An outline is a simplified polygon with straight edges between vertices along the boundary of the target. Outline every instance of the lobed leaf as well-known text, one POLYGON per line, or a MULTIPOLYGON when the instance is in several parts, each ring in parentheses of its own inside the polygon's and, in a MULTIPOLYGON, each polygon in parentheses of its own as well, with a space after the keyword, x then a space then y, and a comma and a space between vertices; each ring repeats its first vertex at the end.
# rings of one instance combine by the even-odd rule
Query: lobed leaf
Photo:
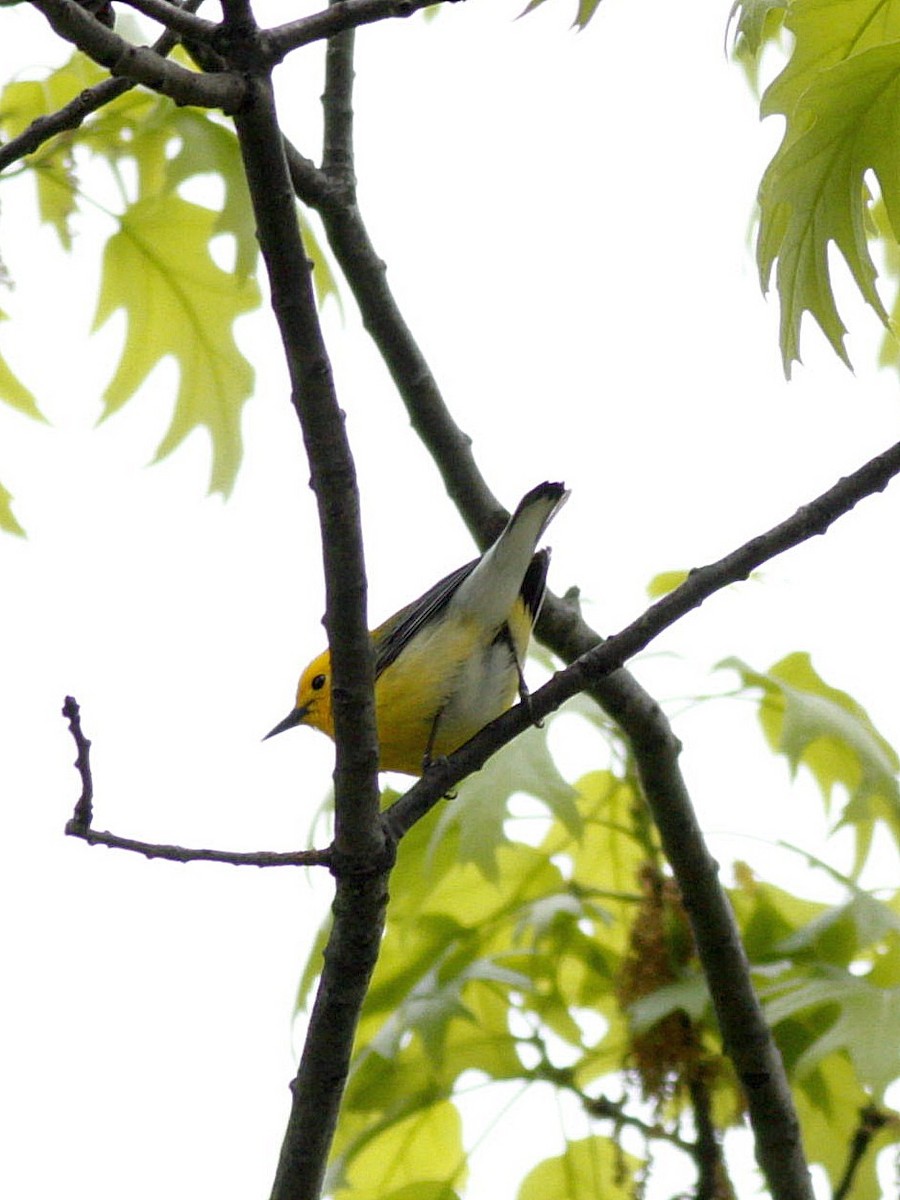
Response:
POLYGON ((770 746, 786 756, 793 774, 801 764, 812 773, 829 811, 835 785, 845 788, 849 798, 837 826, 852 826, 856 835, 855 874, 861 869, 870 845, 876 821, 883 821, 900 842, 900 791, 897 774, 900 762, 895 751, 876 729, 864 709, 846 693, 829 686, 816 674, 807 653, 795 652, 774 665, 768 672, 757 672, 736 658, 727 659, 718 665, 738 672, 745 687, 762 689, 759 718, 770 746))
POLYGON ((900 1027, 900 987, 886 988, 875 986, 868 980, 834 967, 821 967, 818 977, 787 985, 781 994, 765 1000, 766 1016, 774 1025, 802 1010, 828 1005, 837 1006, 837 1016, 794 1064, 794 1074, 802 1077, 810 1068, 835 1051, 842 1050, 848 1054, 860 1081, 880 1097, 886 1087, 900 1075, 900 1041, 895 1034, 900 1027))
MULTIPOLYGON (((759 191, 760 217, 757 254, 761 282, 766 290, 777 259, 776 280, 781 306, 781 350, 787 375, 798 354, 803 313, 810 312, 838 355, 849 365, 844 340, 846 329, 837 309, 828 258, 831 243, 843 256, 864 299, 887 326, 890 318, 875 288, 876 272, 867 241, 869 194, 864 177, 870 170, 878 181, 892 227, 900 230, 900 157, 892 131, 900 117, 900 5, 875 0, 795 0, 787 7, 784 23, 795 39, 789 62, 763 95, 762 116, 780 113, 787 118, 783 140, 763 178, 759 191)), ((748 36, 760 37, 758 20, 747 19, 748 36)))
POLYGON ((425 1196, 452 1196, 464 1182, 466 1173, 460 1117, 455 1107, 446 1101, 439 1101, 426 1107, 422 1107, 382 1131, 379 1137, 357 1147, 355 1153, 345 1160, 340 1154, 331 1164, 325 1190, 333 1193, 335 1197, 352 1196, 354 1200, 383 1200, 390 1196, 417 1196, 419 1187, 426 1186, 425 1196))
POLYGON ((172 422, 155 455, 157 461, 167 455, 199 425, 208 428, 213 444, 211 491, 230 492, 241 457, 240 411, 252 388, 253 370, 236 346, 231 327, 236 317, 258 306, 259 294, 255 280, 242 280, 216 266, 208 251, 218 216, 213 211, 169 194, 138 201, 121 217, 119 232, 108 241, 104 254, 102 283, 93 328, 98 330, 119 308, 125 310, 127 326, 126 340, 120 363, 104 394, 105 418, 121 407, 142 384, 152 369, 166 356, 173 355, 180 369, 180 380, 172 422))
POLYGON ((506 839, 504 827, 509 815, 509 802, 514 793, 523 792, 536 797, 575 835, 579 831, 581 822, 574 789, 561 775, 550 753, 547 741, 547 731, 552 722, 551 717, 542 728, 527 729, 516 741, 493 756, 479 772, 464 781, 453 803, 444 807, 433 834, 432 844, 444 839, 451 829, 459 833, 458 851, 463 861, 475 863, 486 877, 497 877, 497 851, 506 839))

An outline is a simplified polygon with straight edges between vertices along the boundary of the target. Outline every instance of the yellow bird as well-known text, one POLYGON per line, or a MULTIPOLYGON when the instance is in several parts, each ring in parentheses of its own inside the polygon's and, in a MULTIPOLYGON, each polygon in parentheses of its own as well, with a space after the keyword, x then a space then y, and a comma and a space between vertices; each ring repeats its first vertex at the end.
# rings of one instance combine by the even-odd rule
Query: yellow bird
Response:
MULTIPOLYGON (((449 755, 512 705, 516 695, 528 696, 522 670, 529 639, 544 596, 550 550, 535 551, 537 540, 569 494, 562 483, 544 482, 526 494, 495 543, 481 556, 443 578, 422 596, 396 613, 371 633, 375 654, 375 702, 381 769, 419 775, 435 757, 449 755)), ((333 737, 330 652, 326 649, 307 666, 300 678, 294 708, 266 737, 305 723, 333 737)))

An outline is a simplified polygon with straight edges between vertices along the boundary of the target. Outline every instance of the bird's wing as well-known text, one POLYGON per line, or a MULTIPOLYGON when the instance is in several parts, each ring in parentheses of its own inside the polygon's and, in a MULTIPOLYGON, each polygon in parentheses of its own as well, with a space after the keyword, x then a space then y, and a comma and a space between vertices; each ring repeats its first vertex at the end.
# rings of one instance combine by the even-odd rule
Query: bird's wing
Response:
POLYGON ((424 594, 397 613, 373 633, 376 654, 375 663, 375 675, 376 679, 396 660, 404 649, 421 630, 444 610, 463 580, 467 578, 481 559, 476 558, 443 578, 424 594))

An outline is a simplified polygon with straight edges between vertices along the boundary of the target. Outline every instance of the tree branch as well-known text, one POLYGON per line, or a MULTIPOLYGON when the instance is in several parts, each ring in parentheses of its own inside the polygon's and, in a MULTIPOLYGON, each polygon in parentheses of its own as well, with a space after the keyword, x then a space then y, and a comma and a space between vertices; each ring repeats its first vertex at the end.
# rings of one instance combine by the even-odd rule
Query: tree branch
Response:
POLYGON ((91 845, 99 845, 136 852, 148 858, 159 858, 177 862, 204 861, 261 867, 282 866, 332 866, 331 849, 279 853, 266 851, 256 852, 237 852, 187 848, 179 846, 144 842, 93 829, 93 786, 90 759, 91 742, 86 738, 82 730, 79 705, 73 696, 66 696, 62 711, 68 722, 77 750, 76 767, 82 782, 82 792, 65 830, 66 835, 79 838, 91 845))
POLYGON ((844 1173, 833 1193, 833 1200, 846 1200, 851 1194, 851 1189, 857 1172, 873 1140, 884 1126, 896 1122, 895 1116, 878 1108, 874 1105, 868 1105, 859 1111, 859 1124, 852 1140, 844 1173))
POLYGON ((311 15, 268 30, 265 36, 272 63, 278 63, 291 51, 312 42, 332 37, 346 30, 390 18, 405 18, 420 10, 439 2, 456 3, 460 0, 334 0, 327 9, 311 15))
POLYGON ((167 0, 119 0, 132 8, 164 26, 167 30, 196 41, 211 42, 219 27, 217 23, 195 16, 188 6, 171 3, 167 0))
MULTIPOLYGON (((355 29, 349 28, 330 38, 326 48, 325 86, 322 99, 324 119, 322 169, 332 185, 339 188, 346 202, 354 202, 355 196, 352 93, 354 78, 354 57, 355 29)), ((331 13, 345 4, 348 0, 331 0, 331 13)))
MULTIPOLYGON (((36 119, 22 133, 0 146, 0 171, 38 149, 53 136, 79 127, 89 115, 136 86, 135 81, 120 77, 107 79, 81 92, 68 103, 52 114, 36 119)), ((178 42, 177 36, 167 30, 153 43, 152 50, 162 57, 167 56, 178 42)), ((198 9, 203 0, 186 0, 180 11, 192 12, 198 9)))
POLYGON ((248 852, 216 850, 146 842, 128 838, 108 832, 83 827, 73 818, 67 825, 65 831, 67 835, 79 838, 90 845, 103 845, 111 848, 139 853, 149 859, 159 859, 182 863, 199 861, 261 868, 278 867, 316 866, 333 867, 332 848, 282 852, 266 851, 248 852))
POLYGON ((365 618, 365 578, 355 471, 316 310, 309 263, 302 244, 269 73, 259 69, 261 41, 246 0, 224 0, 224 37, 216 43, 232 64, 249 63, 250 102, 236 115, 235 122, 272 296, 292 384, 292 397, 308 454, 321 525, 327 601, 326 621, 332 657, 333 709, 336 736, 334 873, 337 879, 333 923, 299 1068, 292 1089, 291 1108, 272 1191, 273 1200, 310 1200, 320 1194, 347 1075, 359 1015, 379 949, 387 901, 387 879, 393 860, 393 844, 388 842, 379 821, 373 659, 365 618))
POLYGON ((246 100, 246 85, 241 73, 231 71, 212 74, 206 74, 190 71, 163 57, 147 46, 134 46, 110 30, 83 8, 71 0, 30 0, 34 7, 41 11, 55 31, 64 39, 71 42, 96 62, 106 67, 114 77, 121 76, 168 96, 177 104, 221 109, 227 113, 235 113, 246 100))

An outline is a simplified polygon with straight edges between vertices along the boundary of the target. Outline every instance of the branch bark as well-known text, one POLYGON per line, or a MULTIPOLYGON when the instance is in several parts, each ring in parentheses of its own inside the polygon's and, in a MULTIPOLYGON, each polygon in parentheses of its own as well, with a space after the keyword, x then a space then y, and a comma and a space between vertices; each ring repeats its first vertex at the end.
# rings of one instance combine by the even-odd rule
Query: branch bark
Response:
POLYGON ((62 38, 74 44, 96 62, 108 68, 113 76, 121 76, 168 96, 177 104, 221 109, 227 113, 235 113, 246 100, 246 85, 242 75, 234 71, 206 74, 190 71, 163 57, 148 46, 134 46, 105 26, 86 10, 71 0, 30 0, 62 38))
POLYGON ((439 2, 456 3, 460 0, 335 0, 325 10, 269 30, 266 36, 268 49, 274 63, 280 62, 290 51, 315 41, 333 37, 343 31, 391 18, 405 18, 420 10, 439 2))
POLYGON ((308 455, 321 525, 327 601, 326 623, 332 655, 334 720, 336 733, 335 801, 336 821, 332 868, 337 880, 333 923, 299 1068, 292 1087, 291 1108, 272 1191, 273 1200, 312 1200, 320 1194, 349 1066, 355 1030, 380 945, 393 849, 379 823, 373 661, 365 617, 366 587, 355 471, 315 305, 310 266, 304 250, 275 105, 270 70, 261 70, 261 41, 247 0, 224 0, 225 34, 218 45, 234 67, 248 66, 249 101, 236 116, 235 122, 272 294, 272 304, 282 337, 292 385, 292 397, 308 455))

